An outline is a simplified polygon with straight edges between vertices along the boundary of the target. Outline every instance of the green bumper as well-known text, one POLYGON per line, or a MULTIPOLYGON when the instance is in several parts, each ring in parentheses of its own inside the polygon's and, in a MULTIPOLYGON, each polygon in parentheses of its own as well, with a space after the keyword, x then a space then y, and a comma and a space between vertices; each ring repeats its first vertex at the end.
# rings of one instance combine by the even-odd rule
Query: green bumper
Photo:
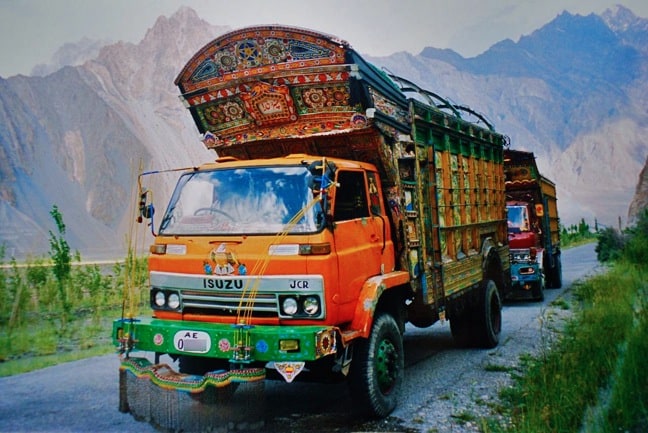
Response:
POLYGON ((200 356, 225 359, 244 359, 248 362, 263 361, 280 361, 289 362, 314 361, 337 351, 337 328, 325 326, 239 326, 228 324, 163 320, 151 318, 138 318, 134 319, 118 319, 113 322, 113 343, 125 352, 144 351, 168 354, 200 356))

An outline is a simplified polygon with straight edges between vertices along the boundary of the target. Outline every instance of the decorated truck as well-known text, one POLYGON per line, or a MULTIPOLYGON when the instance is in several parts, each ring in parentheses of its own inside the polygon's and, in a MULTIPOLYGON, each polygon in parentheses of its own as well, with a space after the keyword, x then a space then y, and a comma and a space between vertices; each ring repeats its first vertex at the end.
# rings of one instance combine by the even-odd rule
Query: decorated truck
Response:
POLYGON ((544 300, 544 288, 558 288, 562 286, 562 277, 559 221, 557 205, 557 197, 555 184, 539 173, 533 152, 505 149, 504 154, 506 182, 507 211, 512 285, 511 298, 531 298, 537 300, 544 300))
MULTIPOLYGON (((438 321, 449 321, 451 333, 460 344, 488 348, 497 346, 501 329, 501 302, 510 287, 503 150, 507 138, 494 130, 484 117, 466 107, 460 107, 368 63, 346 41, 314 31, 282 26, 258 26, 232 31, 208 43, 187 62, 175 81, 206 146, 216 152, 214 160, 182 171, 164 212, 157 214, 146 181, 157 171, 141 173, 139 219, 148 223, 155 236, 148 258, 151 314, 116 319, 112 335, 122 357, 122 371, 141 376, 148 368, 159 387, 204 389, 206 383, 220 388, 237 381, 292 380, 348 381, 355 408, 369 417, 385 417, 395 408, 404 373, 403 335, 407 323, 426 328, 438 321), (178 371, 164 379, 137 352, 166 355, 177 361, 178 371)), ((121 402, 125 412, 138 402, 121 402)))

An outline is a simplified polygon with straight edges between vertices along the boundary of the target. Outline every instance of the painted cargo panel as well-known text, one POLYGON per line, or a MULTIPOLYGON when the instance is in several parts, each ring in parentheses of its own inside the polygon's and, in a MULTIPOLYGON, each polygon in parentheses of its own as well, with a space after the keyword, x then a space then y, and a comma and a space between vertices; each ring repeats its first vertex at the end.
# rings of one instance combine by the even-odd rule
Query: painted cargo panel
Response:
POLYGON ((205 145, 216 150, 219 156, 232 156, 242 159, 283 156, 289 153, 307 153, 373 162, 377 155, 385 152, 378 129, 373 128, 373 119, 406 134, 410 131, 407 122, 407 99, 387 76, 365 61, 345 42, 334 37, 298 28, 274 26, 248 28, 228 33, 207 44, 189 61, 175 81, 200 132, 204 134, 205 145))
MULTIPOLYGON (((420 178, 419 202, 423 236, 422 261, 443 274, 443 296, 450 296, 476 284, 483 278, 481 264, 483 249, 487 239, 498 248, 506 244, 506 225, 503 162, 503 147, 505 137, 489 129, 479 127, 456 116, 433 109, 419 102, 413 102, 411 116, 414 120, 413 133, 417 156, 413 166, 420 178)), ((435 275, 433 287, 439 286, 440 277, 435 275)), ((508 263, 507 250, 502 254, 508 263)))
POLYGON ((548 213, 551 236, 551 245, 558 246, 560 242, 560 221, 558 216, 557 199, 556 187, 554 183, 542 175, 540 179, 542 193, 545 199, 545 203, 547 207, 546 212, 548 213))

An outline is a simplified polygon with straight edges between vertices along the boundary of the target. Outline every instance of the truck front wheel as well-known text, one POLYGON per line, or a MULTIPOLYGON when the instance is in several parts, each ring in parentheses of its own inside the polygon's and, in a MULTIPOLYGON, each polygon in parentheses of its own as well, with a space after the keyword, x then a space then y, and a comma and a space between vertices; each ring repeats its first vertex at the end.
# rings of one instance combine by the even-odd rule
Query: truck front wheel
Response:
POLYGON ((383 418, 390 414, 396 406, 399 392, 403 380, 404 370, 404 354, 402 337, 397 322, 391 315, 382 313, 376 316, 368 339, 361 339, 355 342, 354 350, 349 379, 350 391, 360 413, 365 416, 383 418))
POLYGON ((542 275, 538 281, 534 282, 532 288, 532 294, 535 300, 539 302, 540 302, 544 301, 545 279, 542 275))

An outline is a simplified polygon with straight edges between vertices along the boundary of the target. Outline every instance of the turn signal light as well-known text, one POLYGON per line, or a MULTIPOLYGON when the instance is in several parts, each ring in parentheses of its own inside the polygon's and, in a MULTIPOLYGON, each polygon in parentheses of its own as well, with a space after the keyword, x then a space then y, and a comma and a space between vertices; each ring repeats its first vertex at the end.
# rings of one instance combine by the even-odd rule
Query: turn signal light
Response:
POLYGON ((330 243, 326 242, 327 243, 307 244, 299 244, 299 255, 326 255, 331 253, 331 248, 330 243))
POLYGON ((153 244, 152 246, 151 244, 149 250, 151 254, 156 254, 161 255, 166 254, 166 244, 153 244))

